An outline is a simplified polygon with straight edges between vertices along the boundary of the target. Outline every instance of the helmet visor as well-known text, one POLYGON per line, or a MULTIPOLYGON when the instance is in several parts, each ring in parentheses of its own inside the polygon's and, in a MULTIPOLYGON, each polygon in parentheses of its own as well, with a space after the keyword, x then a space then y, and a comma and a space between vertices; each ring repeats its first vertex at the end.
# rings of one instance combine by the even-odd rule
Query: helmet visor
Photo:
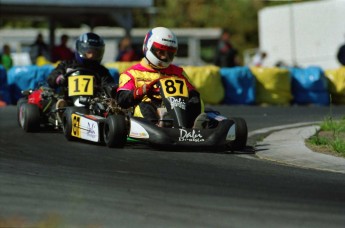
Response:
POLYGON ((91 46, 84 43, 79 43, 77 49, 80 56, 85 59, 98 61, 99 62, 102 60, 104 52, 104 46, 100 46, 96 47, 97 46, 91 46))
POLYGON ((168 46, 160 44, 156 42, 155 42, 152 44, 151 51, 155 57, 156 57, 160 60, 164 62, 171 62, 173 59, 177 51, 177 49, 173 47, 168 46))

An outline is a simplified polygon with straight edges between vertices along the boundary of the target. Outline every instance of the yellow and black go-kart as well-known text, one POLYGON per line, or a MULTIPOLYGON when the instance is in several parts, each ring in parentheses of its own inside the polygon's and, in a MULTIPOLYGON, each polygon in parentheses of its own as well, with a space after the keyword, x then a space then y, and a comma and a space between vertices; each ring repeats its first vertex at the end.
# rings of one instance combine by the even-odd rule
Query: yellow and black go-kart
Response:
POLYGON ((243 150, 246 146, 248 132, 246 123, 244 119, 239 117, 228 118, 223 116, 218 112, 213 110, 206 110, 203 114, 204 117, 202 127, 195 128, 188 120, 187 104, 189 99, 189 95, 185 80, 177 77, 167 77, 157 80, 155 87, 159 90, 160 96, 150 95, 151 99, 160 104, 156 120, 148 120, 141 117, 134 116, 132 111, 119 108, 114 99, 106 93, 102 93, 96 96, 87 87, 93 84, 91 75, 76 75, 68 78, 69 85, 74 84, 79 86, 69 86, 69 97, 74 97, 75 103, 88 104, 83 107, 67 107, 63 115, 63 131, 65 136, 69 141, 77 138, 100 143, 104 143, 110 147, 124 147, 128 139, 133 139, 136 141, 148 143, 153 146, 165 149, 182 148, 180 147, 193 148, 210 148, 229 151, 243 150))

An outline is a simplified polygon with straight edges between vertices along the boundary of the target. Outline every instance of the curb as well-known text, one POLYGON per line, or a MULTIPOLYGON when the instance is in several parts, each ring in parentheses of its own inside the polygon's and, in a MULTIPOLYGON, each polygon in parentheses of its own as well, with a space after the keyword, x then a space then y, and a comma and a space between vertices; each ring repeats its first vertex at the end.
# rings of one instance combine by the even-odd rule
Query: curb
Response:
POLYGON ((256 146, 257 151, 256 154, 260 159, 264 159, 281 163, 305 168, 336 172, 345 174, 345 158, 314 152, 305 146, 305 140, 316 133, 319 128, 319 126, 314 124, 307 126, 301 126, 309 124, 307 123, 289 125, 271 128, 270 130, 266 129, 260 130, 256 132, 251 132, 253 134, 263 133, 274 130, 278 130, 269 135, 262 141, 257 143, 256 146), (285 129, 289 126, 291 129, 285 129))

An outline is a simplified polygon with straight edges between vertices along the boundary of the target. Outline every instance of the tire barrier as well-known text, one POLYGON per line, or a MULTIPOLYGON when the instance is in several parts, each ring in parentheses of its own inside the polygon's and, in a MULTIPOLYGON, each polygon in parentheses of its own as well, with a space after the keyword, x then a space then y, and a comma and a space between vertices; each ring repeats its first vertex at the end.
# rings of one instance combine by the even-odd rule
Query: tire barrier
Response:
POLYGON ((120 74, 126 70, 128 68, 134 65, 135 64, 140 63, 137 61, 133 61, 135 62, 116 62, 106 63, 103 65, 109 69, 117 69, 118 73, 120 74))
POLYGON ((287 69, 275 67, 270 68, 258 67, 251 67, 250 69, 256 79, 256 104, 265 105, 289 105, 292 99, 291 88, 291 77, 289 72, 287 69))
POLYGON ((220 73, 225 90, 225 97, 223 103, 226 104, 237 104, 250 105, 255 104, 256 100, 256 83, 255 78, 251 71, 250 71, 249 67, 235 67, 231 68, 221 68, 220 73))
POLYGON ((36 88, 39 84, 42 84, 46 83, 46 80, 51 71, 55 68, 51 65, 38 66, 34 65, 27 66, 13 67, 7 72, 7 78, 11 100, 11 104, 16 104, 17 100, 22 97, 21 91, 23 90, 32 89, 36 88))
POLYGON ((225 93, 220 73, 220 68, 212 65, 206 66, 183 66, 184 69, 193 85, 194 85, 199 92, 202 99, 204 103, 209 104, 219 104, 223 101, 225 93))
MULTIPOLYGON (((316 105, 345 104, 345 67, 324 71, 318 67, 297 68, 259 67, 247 67, 221 68, 211 65, 206 66, 183 66, 191 81, 199 91, 205 104, 254 105, 288 105, 292 104, 301 105, 315 104, 316 105)), ((7 73, 0 65, 0 100, 8 104, 16 104, 17 100, 22 97, 21 92, 23 90, 36 88, 40 83, 44 83, 50 72, 54 69, 54 65, 46 65, 40 66, 33 65, 27 66, 12 67, 7 73)), ((116 83, 118 83, 120 73, 129 66, 133 65, 133 62, 116 63, 106 64, 116 83)))
POLYGON ((304 69, 300 68, 288 68, 290 72, 292 79, 292 89, 293 103, 303 105, 311 104, 322 105, 330 105, 330 99, 328 89, 328 82, 323 71, 320 67, 314 67, 312 66, 304 69))
POLYGON ((6 106, 7 104, 11 104, 11 101, 10 92, 7 80, 7 72, 5 68, 1 65, 0 66, 0 107, 6 106))
POLYGON ((335 104, 345 104, 345 67, 341 67, 337 69, 327 70, 325 71, 325 75, 328 80, 330 97, 331 97, 331 102, 335 104))

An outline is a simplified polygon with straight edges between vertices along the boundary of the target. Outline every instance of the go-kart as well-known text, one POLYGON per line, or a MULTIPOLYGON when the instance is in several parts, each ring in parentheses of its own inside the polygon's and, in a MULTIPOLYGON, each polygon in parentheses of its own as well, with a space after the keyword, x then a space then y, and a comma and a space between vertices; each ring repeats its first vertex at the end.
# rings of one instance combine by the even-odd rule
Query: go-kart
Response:
POLYGON ((39 85, 38 89, 32 89, 21 91, 24 96, 17 101, 17 118, 19 126, 23 128, 27 132, 34 132, 40 130, 40 127, 52 127, 55 129, 61 129, 61 125, 56 117, 64 110, 54 108, 59 96, 55 91, 46 85, 39 85))
POLYGON ((74 103, 79 103, 81 107, 66 107, 62 117, 63 133, 68 140, 80 139, 105 144, 109 147, 124 147, 128 139, 133 139, 136 141, 146 142, 154 146, 168 149, 179 147, 200 148, 211 147, 215 149, 236 150, 244 149, 247 141, 247 126, 245 120, 239 117, 229 118, 222 116, 216 111, 206 109, 207 121, 206 127, 197 129, 189 127, 188 116, 186 109, 189 96, 185 80, 174 77, 163 78, 157 81, 156 89, 159 90, 160 96, 150 95, 150 98, 158 100, 161 104, 158 110, 158 119, 150 121, 141 117, 133 116, 132 110, 126 110, 119 107, 114 99, 109 95, 109 91, 104 91, 95 96, 94 92, 93 79, 92 75, 75 74, 68 78, 68 95, 74 99, 74 103))
POLYGON ((116 88, 115 86, 105 86, 101 88, 97 87, 95 81, 98 78, 94 76, 94 73, 84 69, 77 69, 69 72, 65 77, 68 79, 67 95, 73 105, 65 107, 61 120, 62 124, 63 133, 66 139, 70 141, 78 139, 90 141, 97 143, 105 144, 109 147, 122 147, 125 145, 127 138, 128 130, 125 112, 117 106, 114 99, 116 88))
POLYGON ((156 86, 160 92, 159 98, 153 94, 149 96, 152 100, 160 98, 162 106, 158 108, 158 116, 157 120, 149 121, 143 118, 131 116, 130 120, 128 136, 133 139, 149 143, 155 146, 166 148, 186 147, 193 148, 211 148, 231 151, 244 149, 246 146, 248 132, 246 123, 244 119, 239 117, 227 118, 221 115, 217 111, 206 109, 204 116, 207 115, 205 122, 204 127, 196 129, 188 126, 192 125, 188 122, 188 113, 186 109, 189 98, 187 87, 184 79, 173 77, 166 77, 157 81, 156 86))

